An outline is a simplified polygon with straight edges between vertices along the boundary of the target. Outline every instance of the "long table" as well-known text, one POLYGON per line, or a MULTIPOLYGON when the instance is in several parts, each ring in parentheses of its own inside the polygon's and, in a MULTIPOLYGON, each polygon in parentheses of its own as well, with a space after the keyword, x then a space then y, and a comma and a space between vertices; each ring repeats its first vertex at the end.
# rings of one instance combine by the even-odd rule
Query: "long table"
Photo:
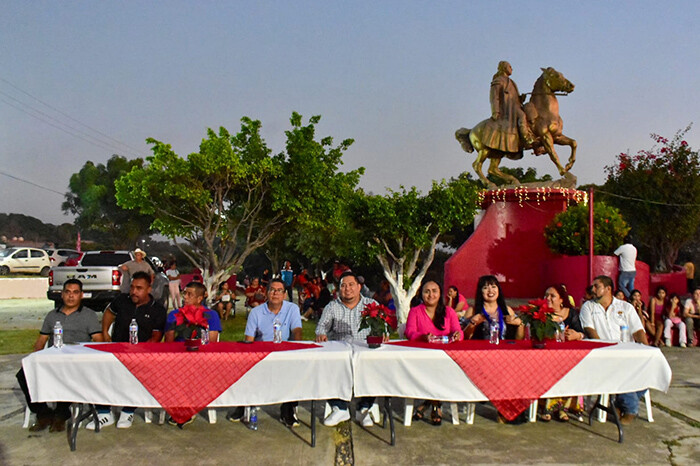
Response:
MULTIPOLYGON (((254 343, 245 347, 232 343, 213 343, 198 353, 176 355, 175 361, 194 365, 187 376, 169 380, 151 372, 164 367, 167 359, 173 360, 174 344, 145 344, 116 346, 111 352, 109 345, 68 345, 61 349, 50 348, 29 355, 22 361, 32 399, 37 402, 66 401, 80 403, 151 408, 161 407, 182 418, 204 407, 247 406, 274 404, 283 402, 373 396, 433 399, 456 402, 490 401, 510 419, 535 399, 569 396, 632 392, 652 388, 667 392, 671 379, 671 370, 660 349, 631 343, 577 342, 551 343, 547 349, 531 349, 528 342, 503 342, 497 347, 476 340, 442 345, 412 342, 395 342, 370 350, 365 343, 328 342, 318 345, 295 345, 294 350, 270 352, 248 366, 213 397, 197 399, 195 387, 212 378, 221 383, 216 373, 227 373, 232 370, 226 353, 255 353, 257 348, 267 350, 275 347, 270 343, 254 343), (168 398, 152 386, 159 383, 170 386, 177 382, 183 385, 170 391, 175 398, 168 398), (204 369, 215 374, 200 375, 204 369)), ((315 437, 315 423, 312 418, 312 444, 315 437)))
MULTIPOLYGON (((454 402, 473 402, 490 401, 507 418, 512 419, 529 406, 532 401, 542 398, 623 393, 653 388, 664 392, 668 390, 672 375, 670 366, 658 348, 631 343, 618 343, 594 341, 579 342, 549 343, 547 349, 531 349, 529 341, 506 341, 497 346, 491 345, 486 341, 465 341, 444 345, 434 345, 416 342, 398 342, 373 349, 357 344, 353 349, 353 383, 355 396, 380 396, 439 400, 454 402)), ((615 414, 611 413, 617 426, 622 440, 622 431, 615 414)))
MULTIPOLYGON (((246 406, 258 406, 293 401, 319 400, 337 398, 348 400, 352 399, 352 345, 342 342, 328 342, 320 344, 295 343, 293 350, 281 351, 275 350, 292 344, 253 343, 249 344, 225 342, 210 344, 196 352, 185 353, 182 343, 166 343, 130 345, 126 344, 93 344, 67 345, 60 349, 48 348, 25 357, 22 362, 32 400, 36 402, 64 401, 88 404, 104 404, 145 408, 163 407, 174 417, 178 415, 182 418, 205 407, 246 406), (231 371, 231 357, 254 358, 232 384, 226 377, 231 371), (186 369, 186 373, 175 376, 162 369, 174 360, 178 362, 172 371, 186 369), (213 395, 206 390, 213 385, 218 385, 213 395), (272 350, 261 358, 258 349, 263 353, 272 350), (162 389, 172 387, 171 394, 162 389)), ((312 444, 315 444, 315 419, 312 415, 312 444)), ((77 431, 75 420, 69 427, 74 435, 77 431)), ((70 448, 75 449, 75 438, 70 448)))

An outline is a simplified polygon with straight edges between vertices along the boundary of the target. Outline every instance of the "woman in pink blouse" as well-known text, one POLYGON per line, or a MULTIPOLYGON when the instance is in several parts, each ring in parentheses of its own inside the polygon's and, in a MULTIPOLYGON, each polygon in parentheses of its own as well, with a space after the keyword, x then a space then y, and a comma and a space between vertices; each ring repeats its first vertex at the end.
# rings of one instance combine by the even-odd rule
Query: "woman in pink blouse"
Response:
MULTIPOLYGON (((412 308, 409 312, 405 332, 405 336, 410 340, 430 341, 432 336, 447 336, 456 341, 462 340, 463 335, 456 312, 450 307, 445 306, 442 297, 442 288, 438 283, 432 280, 427 280, 421 287, 422 304, 412 308)), ((425 410, 432 405, 431 420, 432 425, 440 425, 442 416, 440 401, 426 401, 418 407, 414 415, 415 420, 423 419, 425 410)))

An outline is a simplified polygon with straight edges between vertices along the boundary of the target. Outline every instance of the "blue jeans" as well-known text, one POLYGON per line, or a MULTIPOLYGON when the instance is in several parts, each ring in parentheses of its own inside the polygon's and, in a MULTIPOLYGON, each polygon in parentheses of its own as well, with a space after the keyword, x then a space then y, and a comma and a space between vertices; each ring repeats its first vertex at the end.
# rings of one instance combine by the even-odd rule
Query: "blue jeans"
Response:
POLYGON ((626 298, 630 297, 631 293, 634 289, 634 284, 636 273, 636 271, 621 271, 618 278, 618 285, 619 289, 623 292, 626 298))
POLYGON ((637 415, 639 408, 639 401, 646 391, 647 390, 642 390, 638 392, 634 392, 619 394, 616 395, 615 406, 621 410, 623 414, 628 414, 637 415))

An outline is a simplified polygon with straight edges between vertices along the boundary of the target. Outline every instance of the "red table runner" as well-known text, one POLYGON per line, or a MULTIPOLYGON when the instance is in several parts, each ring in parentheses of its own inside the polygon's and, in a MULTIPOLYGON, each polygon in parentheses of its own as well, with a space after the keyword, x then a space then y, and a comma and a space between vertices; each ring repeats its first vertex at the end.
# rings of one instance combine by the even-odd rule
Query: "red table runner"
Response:
POLYGON ((284 351, 314 348, 319 345, 285 342, 277 344, 270 342, 256 342, 248 344, 236 342, 220 342, 202 346, 195 352, 186 351, 183 342, 172 343, 140 343, 136 345, 125 343, 115 343, 99 345, 85 345, 91 348, 111 353, 135 376, 176 422, 183 423, 207 406, 227 389, 236 382, 249 370, 273 351, 284 351))
POLYGON ((426 342, 406 341, 389 343, 394 345, 420 348, 441 349, 457 363, 467 376, 482 392, 506 419, 513 420, 527 408, 533 400, 538 399, 583 359, 592 349, 613 345, 609 343, 578 341, 559 343, 553 341, 544 349, 532 349, 530 341, 503 341, 497 346, 482 340, 468 340, 446 344, 431 344, 426 342))

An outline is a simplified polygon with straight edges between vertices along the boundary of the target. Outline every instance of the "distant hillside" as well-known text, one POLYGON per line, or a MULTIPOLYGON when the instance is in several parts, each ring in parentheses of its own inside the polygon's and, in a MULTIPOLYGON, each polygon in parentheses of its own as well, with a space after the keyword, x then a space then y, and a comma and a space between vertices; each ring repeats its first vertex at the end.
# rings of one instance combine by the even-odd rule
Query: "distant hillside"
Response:
POLYGON ((36 218, 22 214, 8 214, 0 213, 0 237, 5 237, 8 244, 16 244, 11 238, 21 237, 27 242, 39 243, 52 242, 58 247, 71 247, 75 245, 77 234, 77 229, 73 224, 65 223, 57 226, 52 224, 45 223, 36 218))

